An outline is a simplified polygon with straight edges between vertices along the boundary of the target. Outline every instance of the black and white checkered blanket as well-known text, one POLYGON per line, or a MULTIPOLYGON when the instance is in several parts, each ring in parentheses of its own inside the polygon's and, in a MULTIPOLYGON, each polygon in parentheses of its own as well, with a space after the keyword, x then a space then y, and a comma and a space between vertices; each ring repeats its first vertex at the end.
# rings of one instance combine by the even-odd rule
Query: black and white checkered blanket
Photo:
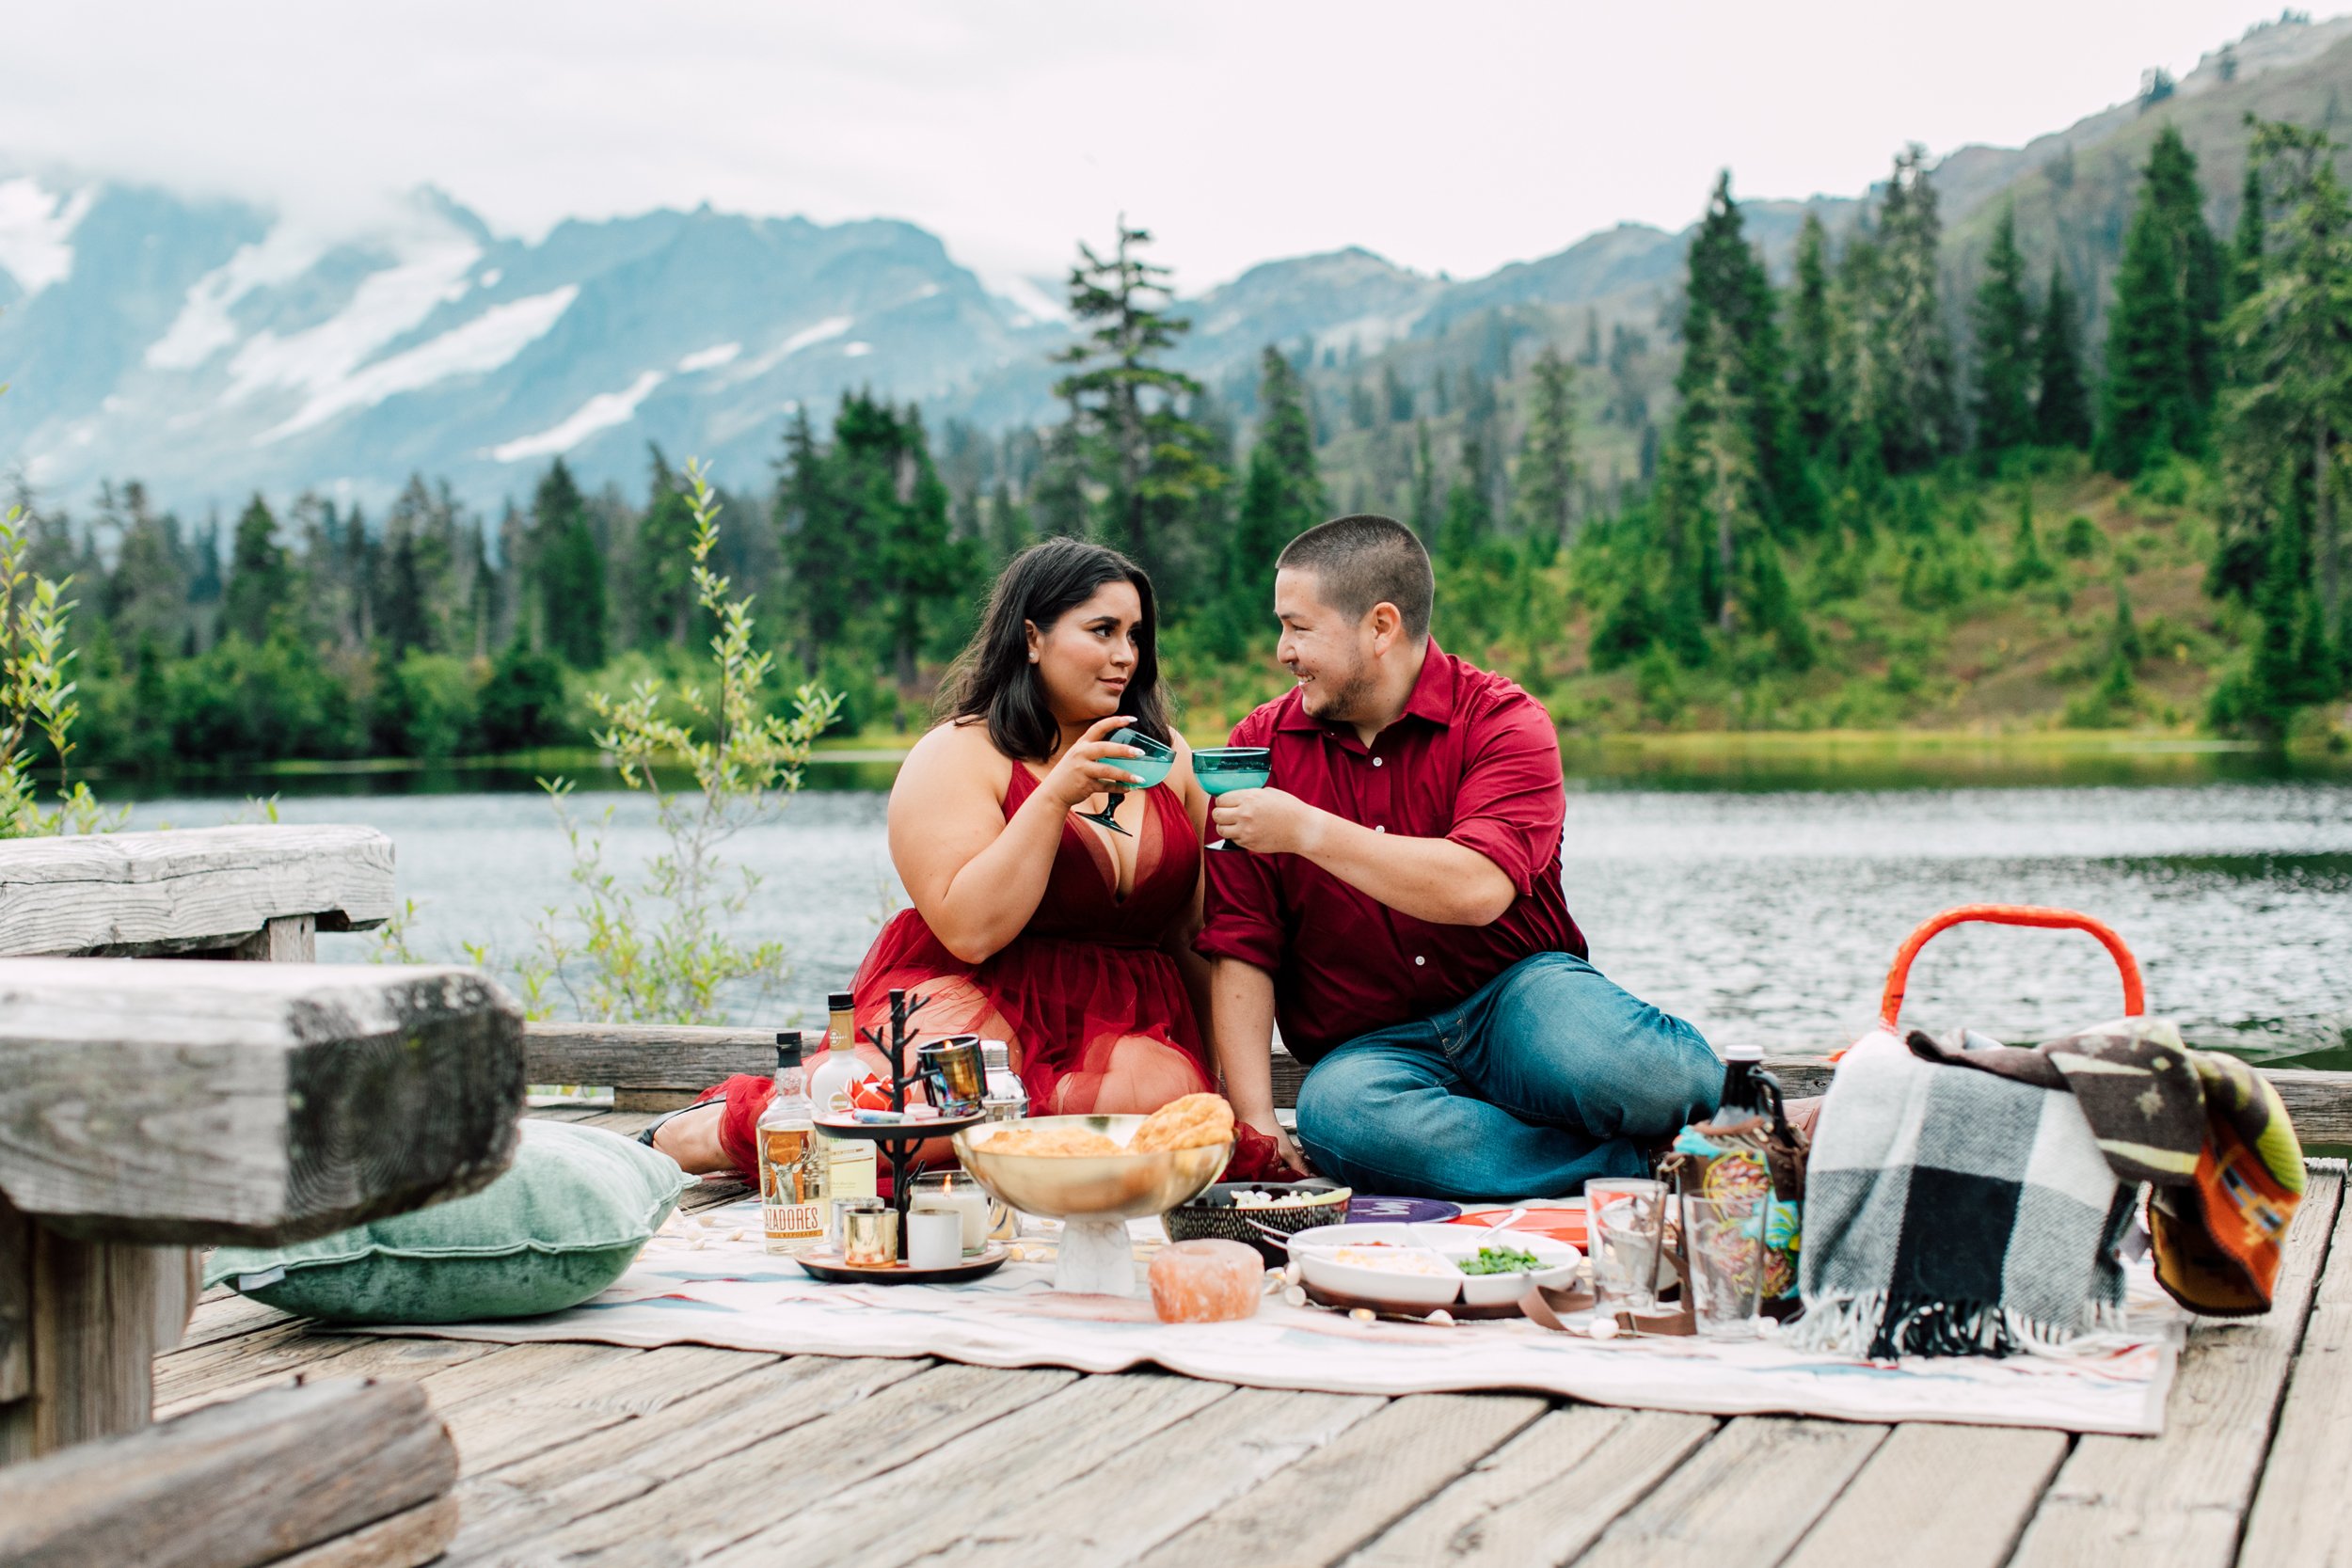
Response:
POLYGON ((1839 1065, 1815 1132, 1807 1176, 1799 1278, 1805 1313, 1788 1336, 1800 1347, 1877 1359, 1911 1354, 2006 1354, 2021 1350, 2065 1352, 2086 1335, 2122 1327, 2123 1279, 2115 1251, 2133 1217, 2137 1188, 2119 1183, 2073 1095, 1922 1060, 1891 1033, 1879 1029, 1854 1046, 1839 1065))

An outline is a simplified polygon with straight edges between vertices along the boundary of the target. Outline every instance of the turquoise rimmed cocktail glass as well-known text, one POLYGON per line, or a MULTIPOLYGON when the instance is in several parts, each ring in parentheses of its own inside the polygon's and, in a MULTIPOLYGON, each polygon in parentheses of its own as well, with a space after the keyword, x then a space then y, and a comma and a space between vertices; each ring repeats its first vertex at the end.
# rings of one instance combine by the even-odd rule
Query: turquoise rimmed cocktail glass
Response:
MULTIPOLYGON (((1271 749, 1258 747, 1231 747, 1196 750, 1192 755, 1195 774, 1204 791, 1213 797, 1238 790, 1264 787, 1271 778, 1271 749)), ((1205 847, 1214 850, 1234 849, 1240 847, 1220 837, 1205 847)))
POLYGON ((1151 787, 1163 782, 1172 768, 1176 754, 1173 748, 1134 729, 1122 728, 1108 737, 1112 743, 1133 747, 1144 754, 1132 758, 1109 758, 1104 759, 1136 777, 1136 784, 1107 785, 1107 800, 1100 813, 1077 812, 1073 815, 1126 836, 1134 836, 1115 819, 1115 812, 1126 790, 1151 787))

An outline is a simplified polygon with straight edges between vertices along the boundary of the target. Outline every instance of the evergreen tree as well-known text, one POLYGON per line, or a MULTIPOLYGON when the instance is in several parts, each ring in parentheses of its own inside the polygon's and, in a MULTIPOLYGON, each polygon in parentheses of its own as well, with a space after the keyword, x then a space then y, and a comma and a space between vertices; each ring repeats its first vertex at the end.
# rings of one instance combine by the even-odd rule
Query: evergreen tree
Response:
POLYGON ((2188 383, 2187 322, 2180 301, 2164 217, 2154 203, 2143 198, 2128 230, 2110 313, 2099 426, 2094 455, 2101 468, 2128 479, 2186 440, 2194 423, 2188 383))
POLYGON ((669 467, 660 446, 649 443, 649 485, 647 506, 636 528, 628 589, 630 600, 630 624, 640 648, 686 645, 696 601, 691 553, 697 531, 691 495, 682 477, 669 467))
POLYGON ((1556 546, 1571 541, 1578 473, 1575 452, 1575 369, 1549 343, 1531 367, 1531 404, 1516 473, 1518 499, 1526 533, 1556 546))
POLYGON ((780 462, 773 513, 789 582, 787 600, 792 621, 800 627, 802 667, 812 677, 820 671, 825 654, 842 644, 853 599, 850 575, 871 557, 865 543, 846 535, 843 511, 829 488, 828 476, 804 403, 796 407, 785 435, 785 453, 780 462))
MULTIPOLYGON (((2323 132, 2285 124, 2257 123, 2253 150, 2277 202, 2278 218, 2267 238, 2260 289, 2231 312, 2228 336, 2239 345, 2239 387, 2227 402, 2224 431, 2230 468, 2238 479, 2221 550, 2248 555, 2260 548, 2276 618, 2298 619, 2285 582, 2315 584, 2324 618, 2343 616, 2339 529, 2333 499, 2339 439, 2352 424, 2352 206, 2333 165, 2334 145, 2323 132)), ((2275 694, 2297 689, 2282 679, 2265 688, 2275 694)))
POLYGON ((1408 524, 1425 544, 1435 539, 1440 521, 1438 507, 1438 480, 1428 422, 1424 420, 1417 421, 1408 524))
MULTIPOLYGON (((1727 171, 1721 174, 1690 251, 1684 327, 1685 354, 1676 387, 1686 402, 1697 397, 1702 408, 1731 407, 1721 399, 1708 401, 1708 389, 1720 385, 1736 398, 1738 415, 1748 422, 1744 442, 1751 451, 1759 492, 1754 499, 1756 509, 1776 526, 1806 526, 1812 520, 1784 386, 1786 363, 1776 321, 1776 301, 1759 254, 1747 243, 1727 171)), ((1676 440, 1687 442, 1699 433, 1678 413, 1676 440)))
POLYGON ((1414 413, 1414 400, 1410 388, 1397 375, 1393 363, 1384 363, 1382 370, 1382 394, 1387 419, 1391 423, 1401 423, 1412 420, 1414 413))
POLYGON ((231 568, 224 597, 224 620, 227 629, 256 644, 268 640, 274 615, 292 601, 293 569, 286 551, 277 541, 277 522, 262 497, 257 493, 240 516, 233 536, 231 568))
POLYGON ((1879 215, 1877 281, 1881 297, 1876 321, 1884 338, 1884 394, 1879 434, 1889 472, 1906 472, 1929 466, 1957 445, 1957 423, 1951 346, 1938 297, 1941 230, 1933 188, 1927 177, 1924 148, 1915 143, 1897 157, 1879 215))
POLYGON ((1046 438, 1039 479, 1030 496, 1035 529, 1040 537, 1085 537, 1089 531, 1085 462, 1079 436, 1079 418, 1074 408, 1071 419, 1053 427, 1046 438))
POLYGON ((2035 411, 2035 442, 2044 447, 2087 449, 2093 437, 2089 398, 2081 363, 2079 322, 2071 291, 2067 287, 2062 267, 2054 263, 2045 307, 2034 341, 2037 364, 2035 411))
POLYGON ((1477 479, 1485 460, 1474 438, 1465 443, 1462 466, 1448 489, 1434 554, 1440 565, 1459 566, 1468 562, 1494 532, 1494 514, 1486 486, 1477 479))
POLYGON ((1056 388, 1071 404, 1093 477, 1105 493, 1102 534, 1156 576, 1174 601, 1184 597, 1169 568, 1179 553, 1166 534, 1202 492, 1224 483, 1224 474, 1200 457, 1208 434, 1184 415, 1183 403, 1201 391, 1199 382, 1163 362, 1191 322, 1167 312, 1168 268, 1146 261, 1136 252, 1152 239, 1147 230, 1129 228, 1121 217, 1112 253, 1102 257, 1083 243, 1069 279, 1070 310, 1086 336, 1055 357, 1073 369, 1056 388))
POLYGON ((532 530, 541 598, 542 631, 548 650, 576 669, 600 668, 606 657, 606 589, 604 564, 581 494, 560 456, 535 489, 532 510, 532 530))
POLYGON ((1818 214, 1808 211, 1798 237, 1795 265, 1795 284, 1789 303, 1791 353, 1795 370, 1791 397, 1798 433, 1806 451, 1817 456, 1826 452, 1836 421, 1832 363, 1834 335, 1826 233, 1818 214))
POLYGON ((1026 512, 1016 504, 1008 480, 1000 473, 989 502, 986 523, 988 552, 993 562, 1000 567, 1033 541, 1034 536, 1026 512))
POLYGON ((1259 400, 1261 421, 1248 463, 1239 510, 1223 565, 1222 642, 1229 655, 1237 654, 1265 617, 1274 562, 1290 540, 1323 520, 1328 506, 1316 466, 1311 421, 1304 405, 1300 379, 1281 352, 1270 345, 1262 352, 1259 400))
MULTIPOLYGON (((2266 214, 2261 161, 2249 158, 2243 183, 2240 209, 2231 248, 2228 302, 2233 309, 2260 288, 2266 214)), ((2223 337, 2217 328, 2217 339, 2223 337)))
POLYGON ((2024 262, 2015 242, 2014 208, 2003 211, 1985 259, 1985 275, 1971 309, 1975 355, 1975 417, 1977 451, 1989 472, 2003 453, 2030 442, 2035 430, 2031 394, 2035 365, 2030 339, 2031 312, 2024 284, 2024 262))
POLYGON ((2228 282, 2222 252, 2203 216, 2196 160, 2173 124, 2165 125, 2153 146, 2147 172, 2146 201, 2153 207, 2168 240, 2174 292, 2181 302, 2185 351, 2183 394, 2189 422, 2182 451, 2201 451, 2204 433, 2221 379, 2217 330, 2228 282))

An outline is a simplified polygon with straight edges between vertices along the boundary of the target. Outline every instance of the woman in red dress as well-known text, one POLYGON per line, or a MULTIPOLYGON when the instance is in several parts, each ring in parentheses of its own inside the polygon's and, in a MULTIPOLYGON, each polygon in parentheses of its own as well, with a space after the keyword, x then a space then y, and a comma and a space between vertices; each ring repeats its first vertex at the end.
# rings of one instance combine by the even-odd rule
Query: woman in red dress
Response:
MULTIPOLYGON (((893 988, 930 998, 915 1021, 920 1040, 967 1033, 1008 1041, 1035 1114, 1144 1113, 1215 1084, 1200 1023, 1207 1006, 1206 966, 1189 947, 1200 918, 1202 832, 1209 801, 1192 774, 1189 749, 1168 723, 1155 651, 1155 602, 1147 574, 1115 550, 1057 538, 1024 550, 998 578, 978 635, 959 660, 942 700, 945 719, 912 748, 892 789, 887 820, 892 859, 913 904, 882 930, 852 983, 863 1053, 878 1074, 887 1070, 862 1031, 885 1025, 893 988), (1141 753, 1106 737, 1127 725, 1174 746, 1178 759, 1162 785, 1134 792, 1105 788, 1134 779, 1119 764, 1141 753), (1108 807, 1125 832, 1114 833, 1072 813, 1108 807)), ((768 1079, 739 1077, 656 1128, 651 1141, 691 1171, 753 1168, 753 1130, 773 1089, 768 1079)))

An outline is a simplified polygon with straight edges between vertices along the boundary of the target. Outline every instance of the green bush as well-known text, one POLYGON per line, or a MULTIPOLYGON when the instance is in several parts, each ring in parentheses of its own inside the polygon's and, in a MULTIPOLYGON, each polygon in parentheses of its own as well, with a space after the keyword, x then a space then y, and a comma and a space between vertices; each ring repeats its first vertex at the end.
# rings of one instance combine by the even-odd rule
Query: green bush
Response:
POLYGON ((519 638, 500 656, 481 691, 477 727, 483 746, 493 752, 524 751, 561 742, 570 737, 564 720, 565 697, 563 667, 552 656, 533 651, 519 638))
POLYGON ((452 656, 411 650, 388 672, 380 689, 373 729, 378 745, 397 755, 439 759, 464 754, 473 747, 477 735, 477 714, 481 706, 481 681, 470 662, 452 656))
POLYGON ((2104 536, 2089 516, 2078 514, 2069 519, 2061 535, 2060 551, 2070 559, 2086 560, 2096 555, 2105 543, 2104 536))

